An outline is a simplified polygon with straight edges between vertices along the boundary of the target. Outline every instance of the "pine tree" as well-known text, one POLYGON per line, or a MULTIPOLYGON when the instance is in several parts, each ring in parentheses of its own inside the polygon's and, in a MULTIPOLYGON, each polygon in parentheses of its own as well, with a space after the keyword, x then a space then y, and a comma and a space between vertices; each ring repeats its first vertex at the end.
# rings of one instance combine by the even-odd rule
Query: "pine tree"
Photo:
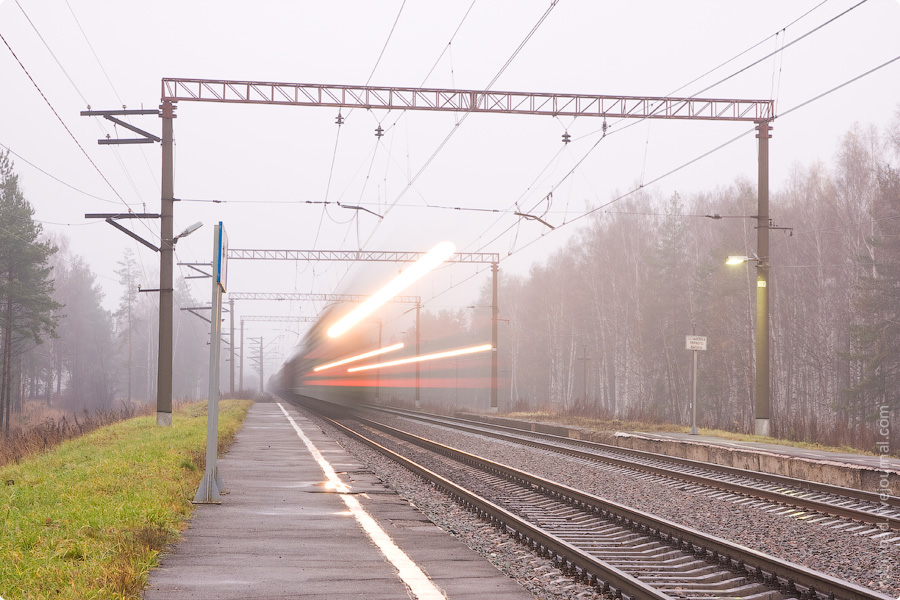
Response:
POLYGON ((119 308, 115 315, 121 322, 118 329, 121 340, 127 344, 127 398, 129 406, 132 400, 133 346, 133 333, 135 329, 135 313, 138 297, 137 287, 138 283, 138 268, 133 252, 130 248, 126 248, 123 254, 123 259, 117 263, 120 268, 114 272, 119 276, 119 283, 124 287, 124 292, 119 304, 119 308))
POLYGON ((8 152, 0 154, 0 335, 0 424, 9 435, 14 362, 13 358, 27 351, 32 345, 41 343, 44 335, 54 335, 56 322, 55 311, 60 307, 52 298, 53 282, 47 260, 57 249, 46 241, 39 241, 42 231, 41 225, 33 221, 33 206, 24 198, 8 152))

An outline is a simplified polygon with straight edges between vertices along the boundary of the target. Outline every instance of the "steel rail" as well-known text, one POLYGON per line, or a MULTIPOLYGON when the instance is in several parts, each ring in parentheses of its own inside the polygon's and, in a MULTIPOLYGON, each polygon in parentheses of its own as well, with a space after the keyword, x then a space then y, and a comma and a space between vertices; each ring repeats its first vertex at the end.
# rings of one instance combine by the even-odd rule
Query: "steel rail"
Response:
POLYGON ((870 492, 771 474, 686 459, 560 436, 459 419, 377 407, 385 412, 508 441, 579 458, 605 462, 621 467, 648 472, 652 474, 788 505, 838 517, 875 525, 886 524, 891 530, 900 530, 900 517, 879 514, 855 508, 839 506, 822 501, 812 500, 786 493, 711 478, 613 457, 523 438, 521 434, 569 443, 645 459, 672 463, 685 467, 712 471, 731 476, 760 480, 765 482, 843 497, 900 508, 900 498, 888 497, 870 492), (506 434, 484 429, 486 427, 514 431, 520 434, 506 434))
POLYGON ((499 528, 512 530, 523 536, 542 553, 563 558, 580 571, 581 577, 587 579, 592 575, 591 582, 598 587, 604 584, 628 597, 655 600, 674 600, 674 598, 646 584, 600 559, 590 555, 469 490, 453 482, 332 419, 324 417, 334 426, 353 439, 360 442, 403 466, 430 483, 438 487, 499 528))
POLYGON ((895 600, 887 596, 860 586, 728 541, 599 497, 462 451, 361 417, 355 417, 359 422, 436 453, 542 490, 591 511, 615 515, 626 526, 671 543, 684 550, 709 558, 718 555, 749 578, 760 575, 766 580, 784 586, 791 582, 801 587, 843 600, 895 600))

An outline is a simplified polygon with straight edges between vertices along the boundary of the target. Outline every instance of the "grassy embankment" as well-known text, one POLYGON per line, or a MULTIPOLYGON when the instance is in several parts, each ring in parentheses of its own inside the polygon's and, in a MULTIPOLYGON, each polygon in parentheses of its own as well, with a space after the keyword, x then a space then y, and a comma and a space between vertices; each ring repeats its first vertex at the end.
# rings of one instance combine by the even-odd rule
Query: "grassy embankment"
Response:
MULTIPOLYGON (((192 509, 191 502, 205 467, 206 403, 184 405, 176 413, 171 428, 156 427, 154 416, 134 418, 110 425, 64 443, 51 451, 22 460, 20 464, 0 467, 0 594, 5 600, 51 598, 92 599, 113 598, 138 598, 161 550, 178 535, 192 509)), ((232 441, 252 402, 227 400, 220 403, 219 453, 232 441)))
MULTIPOLYGON (((545 422, 597 431, 650 432, 681 433, 689 433, 689 427, 671 424, 650 423, 637 421, 605 420, 592 419, 584 417, 565 416, 536 411, 537 412, 518 412, 501 415, 510 418, 528 421, 545 422)), ((875 455, 874 452, 848 446, 829 446, 811 442, 774 438, 715 429, 699 428, 699 435, 704 436, 711 436, 736 441, 765 443, 841 453, 875 455)))

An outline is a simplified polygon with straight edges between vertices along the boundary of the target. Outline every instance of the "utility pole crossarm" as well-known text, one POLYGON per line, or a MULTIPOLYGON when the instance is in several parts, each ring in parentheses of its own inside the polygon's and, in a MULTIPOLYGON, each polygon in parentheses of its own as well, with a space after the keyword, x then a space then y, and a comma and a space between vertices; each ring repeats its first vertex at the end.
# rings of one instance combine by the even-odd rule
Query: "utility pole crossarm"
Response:
POLYGON ((362 86, 217 80, 181 78, 163 78, 162 83, 162 100, 172 102, 189 101, 264 104, 395 110, 419 110, 543 115, 553 116, 714 120, 757 122, 774 119, 773 101, 767 100, 625 96, 514 92, 428 88, 362 86))
MULTIPOLYGON (((415 262, 423 256, 426 252, 348 251, 283 250, 257 249, 240 249, 228 248, 228 260, 288 260, 321 261, 368 262, 415 262)), ((489 264, 499 262, 499 253, 455 253, 444 262, 455 263, 476 263, 489 264)))

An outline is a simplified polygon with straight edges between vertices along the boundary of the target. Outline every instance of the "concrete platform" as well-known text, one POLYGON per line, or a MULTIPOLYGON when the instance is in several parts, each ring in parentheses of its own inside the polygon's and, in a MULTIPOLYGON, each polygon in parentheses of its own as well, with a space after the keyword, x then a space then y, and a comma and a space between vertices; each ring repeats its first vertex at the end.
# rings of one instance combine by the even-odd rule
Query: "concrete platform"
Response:
POLYGON ((715 437, 677 433, 616 432, 617 445, 751 470, 787 476, 896 496, 900 496, 900 459, 885 455, 881 456, 833 452, 768 443, 736 441, 715 437))
POLYGON ((887 455, 877 456, 831 452, 766 443, 736 441, 709 436, 690 435, 685 433, 665 433, 598 431, 543 422, 534 422, 497 416, 462 413, 461 417, 527 430, 600 443, 755 471, 780 475, 900 497, 900 459, 887 455))
POLYGON ((287 403, 255 403, 229 452, 217 463, 227 493, 221 505, 197 505, 183 539, 161 559, 161 566, 151 572, 144 600, 302 598, 346 598, 387 599, 428 598, 514 600, 532 599, 532 595, 473 551, 432 524, 421 513, 388 489, 364 466, 287 403), (387 541, 363 529, 364 518, 353 512, 356 502, 386 534, 387 541), (316 460, 316 452, 334 468, 338 490, 316 460), (388 549, 390 540, 414 565, 410 567, 388 549), (410 575, 416 565, 425 576, 423 582, 410 575), (299 428, 316 450, 309 448, 294 426, 299 428), (339 493, 341 483, 349 488, 349 493, 339 493))

